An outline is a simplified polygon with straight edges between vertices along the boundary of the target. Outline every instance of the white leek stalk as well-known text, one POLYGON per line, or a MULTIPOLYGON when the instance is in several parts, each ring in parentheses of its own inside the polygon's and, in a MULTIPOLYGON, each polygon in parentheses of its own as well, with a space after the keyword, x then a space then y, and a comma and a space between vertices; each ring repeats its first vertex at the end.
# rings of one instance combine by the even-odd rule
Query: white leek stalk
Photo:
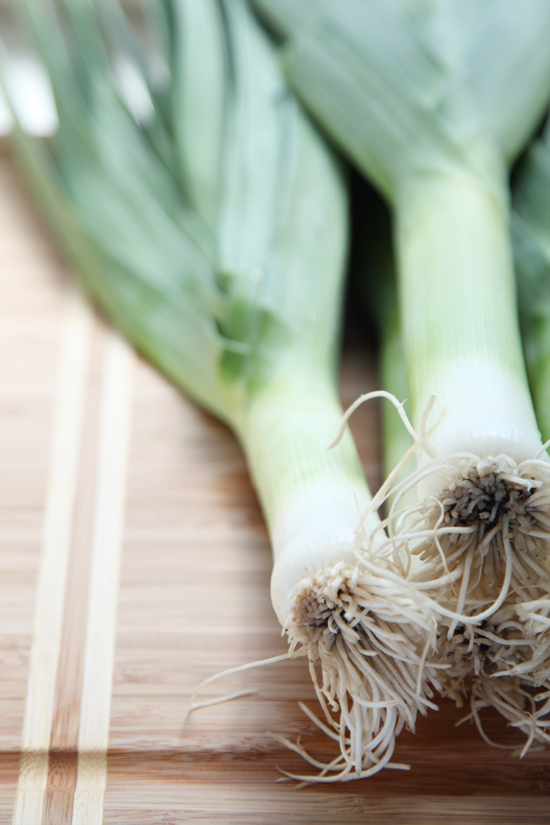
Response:
MULTIPOLYGON (((332 136, 389 200, 394 210, 402 329, 413 423, 418 437, 418 469, 396 493, 387 523, 391 535, 385 547, 410 559, 410 582, 427 587, 441 618, 441 654, 458 664, 447 680, 452 693, 463 675, 474 669, 478 693, 509 717, 518 694, 512 675, 535 671, 541 660, 525 663, 517 672, 505 664, 511 648, 522 646, 527 631, 522 611, 530 612, 539 583, 546 587, 550 546, 550 467, 535 420, 520 343, 510 241, 506 171, 539 122, 550 98, 549 4, 543 0, 520 4, 512 0, 450 0, 414 7, 404 2, 299 0, 254 0, 268 21, 287 39, 285 65, 290 82, 332 136), (416 482, 420 503, 404 506, 403 495, 416 482), (515 623, 513 642, 508 638, 509 622, 515 623)), ((543 735, 543 725, 531 724, 528 742, 543 735)))
MULTIPOLYGON (((521 600, 510 600, 481 627, 470 633, 470 639, 464 639, 462 662, 469 664, 472 681, 472 713, 482 731, 478 712, 485 706, 498 704, 499 709, 513 725, 524 731, 527 736, 524 752, 533 740, 549 742, 548 725, 550 709, 550 562, 543 552, 537 558, 537 575, 528 574, 524 578, 521 600), (498 678, 498 690, 492 687, 498 678)), ((514 178, 512 225, 523 339, 529 377, 535 408, 543 439, 550 438, 550 396, 549 391, 550 331, 550 132, 547 125, 545 138, 534 142, 514 178)), ((458 696, 467 670, 463 663, 459 668, 456 664, 449 675, 449 684, 458 696)), ((550 522, 547 517, 543 523, 546 530, 550 529, 550 522)))
MULTIPOLYGON (((396 735, 406 722, 412 729, 418 708, 425 710, 436 670, 424 664, 435 637, 432 609, 428 602, 413 606, 398 565, 388 558, 373 569, 357 557, 356 525, 371 499, 350 433, 328 453, 342 414, 334 385, 347 224, 345 189, 339 166, 284 85, 274 49, 241 0, 175 0, 152 7, 151 14, 165 40, 157 60, 165 69, 154 73, 116 5, 67 0, 59 9, 44 0, 26 0, 24 5, 50 76, 59 117, 59 129, 50 146, 41 145, 17 129, 13 143, 48 219, 88 290, 106 313, 169 378, 231 426, 243 445, 272 537, 275 559, 272 589, 274 607, 289 639, 291 655, 305 652, 327 723, 319 723, 338 743, 338 755, 324 766, 293 745, 321 770, 319 782, 374 774, 391 761, 396 735)), ((380 525, 374 513, 362 525, 365 535, 380 525)))

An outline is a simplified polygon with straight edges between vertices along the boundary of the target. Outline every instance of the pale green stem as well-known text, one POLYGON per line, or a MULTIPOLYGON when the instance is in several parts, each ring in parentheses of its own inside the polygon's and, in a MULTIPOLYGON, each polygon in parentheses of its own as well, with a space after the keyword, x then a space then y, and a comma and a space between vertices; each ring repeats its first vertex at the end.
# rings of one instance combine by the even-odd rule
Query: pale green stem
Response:
POLYGON ((506 454, 517 462, 534 457, 541 443, 529 392, 519 333, 508 224, 507 200, 499 183, 488 187, 464 171, 450 169, 409 177, 401 188, 397 200, 397 236, 400 265, 401 305, 413 423, 418 427, 430 396, 435 394, 437 402, 430 424, 443 412, 443 418, 430 440, 442 455, 465 450, 482 457, 506 454))
POLYGON ((343 412, 335 390, 330 381, 287 370, 286 376, 277 380, 253 402, 238 430, 270 532, 275 562, 272 583, 272 600, 280 622, 284 621, 288 598, 293 588, 308 574, 342 561, 354 562, 355 532, 360 515, 371 499, 359 458, 351 434, 347 431, 339 445, 329 452, 328 447, 336 435, 343 412))

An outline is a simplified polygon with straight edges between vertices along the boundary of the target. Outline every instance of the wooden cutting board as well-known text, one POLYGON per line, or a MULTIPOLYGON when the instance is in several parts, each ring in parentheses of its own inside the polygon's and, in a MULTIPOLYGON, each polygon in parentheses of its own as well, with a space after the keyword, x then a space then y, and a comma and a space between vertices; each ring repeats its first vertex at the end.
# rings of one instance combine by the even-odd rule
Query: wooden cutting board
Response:
MULTIPOLYGON (((400 736, 395 759, 411 764, 410 772, 388 770, 368 780, 296 790, 291 783, 277 783, 277 767, 300 773, 307 768, 299 757, 270 737, 268 730, 302 740, 315 755, 328 756, 333 748, 297 707, 298 699, 316 708, 305 661, 295 660, 241 672, 204 688, 204 699, 247 690, 252 695, 186 715, 195 686, 221 670, 286 652, 269 600, 270 550, 266 531, 240 448, 229 431, 182 396, 129 349, 84 302, 25 193, 5 149, 0 157, 0 457, 1 461, 0 648, 0 767, 2 774, 0 821, 20 825, 199 823, 408 823, 550 823, 550 753, 531 753, 520 761, 482 742, 471 722, 454 728, 464 713, 443 700, 440 711, 419 720, 417 732, 400 736)), ((359 336, 347 346, 342 373, 343 404, 377 386, 373 359, 359 336)), ((357 411, 352 425, 371 485, 380 483, 378 410, 374 405, 357 411)), ((486 714, 486 731, 498 742, 516 741, 499 718, 486 714)))

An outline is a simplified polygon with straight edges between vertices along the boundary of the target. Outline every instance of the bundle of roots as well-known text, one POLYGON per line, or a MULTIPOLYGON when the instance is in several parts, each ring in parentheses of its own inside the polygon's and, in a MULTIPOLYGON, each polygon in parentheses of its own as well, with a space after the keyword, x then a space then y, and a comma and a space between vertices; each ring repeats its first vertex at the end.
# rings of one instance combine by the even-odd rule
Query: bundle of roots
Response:
POLYGON ((438 645, 440 659, 448 663, 448 668, 442 671, 442 692, 461 706, 465 697, 469 695, 471 711, 470 716, 474 719, 483 738, 493 745, 517 750, 522 757, 534 743, 544 744, 550 742, 550 628, 550 593, 531 603, 508 604, 477 626, 459 626, 450 638, 445 634, 439 634, 438 645), (506 718, 511 726, 525 733, 525 743, 520 747, 493 743, 484 732, 479 711, 492 706, 506 718))
MULTIPOLYGON (((438 497, 399 510, 398 496, 385 523, 390 535, 384 550, 399 553, 411 570, 411 579, 421 585, 439 614, 438 647, 439 661, 448 665, 440 673, 443 695, 452 697, 460 705, 469 694, 472 716, 485 739, 479 712, 483 707, 495 707, 515 727, 527 736, 522 754, 534 743, 550 742, 550 603, 550 464, 537 459, 517 464, 505 456, 483 459, 472 456, 447 465, 448 483, 438 497)), ((442 460, 434 459, 427 471, 441 472, 442 460)), ((426 467, 409 478, 408 487, 417 475, 426 477, 426 467)))
POLYGON ((321 772, 314 776, 286 775, 304 782, 331 782, 370 776, 385 767, 407 769, 408 766, 391 762, 397 736, 404 726, 414 731, 417 712, 425 713, 433 704, 434 689, 441 688, 437 677, 439 666, 429 659, 436 650, 436 617, 429 603, 408 588, 407 582, 388 566, 372 565, 370 570, 360 560, 353 566, 342 562, 329 569, 319 570, 300 583, 290 605, 285 630, 289 638, 291 653, 298 649, 307 651, 312 679, 324 714, 322 721, 303 705, 304 710, 313 722, 339 744, 339 754, 329 763, 317 761, 299 743, 292 743, 282 737, 276 737, 302 756, 321 772))

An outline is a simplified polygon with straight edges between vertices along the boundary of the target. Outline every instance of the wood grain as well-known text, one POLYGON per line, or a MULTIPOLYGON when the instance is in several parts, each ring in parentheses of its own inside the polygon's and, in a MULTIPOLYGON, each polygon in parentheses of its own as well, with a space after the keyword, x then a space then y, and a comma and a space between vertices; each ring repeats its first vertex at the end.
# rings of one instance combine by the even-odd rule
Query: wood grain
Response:
POLYGON ((66 579, 62 629, 49 751, 47 784, 41 821, 42 825, 64 825, 71 822, 78 767, 78 751, 83 675, 83 653, 85 644, 91 547, 90 537, 93 526, 93 504, 94 500, 99 406, 99 387, 98 374, 105 335, 104 329, 84 306, 80 309, 93 333, 90 342, 89 362, 86 374, 86 402, 80 447, 79 466, 74 505, 70 555, 66 579))
MULTIPOLYGON (((72 444, 64 469, 73 480, 62 499, 66 540, 56 540, 56 598, 40 596, 55 468, 55 433, 59 431, 64 342, 67 332, 68 273, 22 188, 8 156, 0 154, 0 538, 0 721, 0 822, 100 822, 124 825, 163 823, 396 823, 550 823, 550 754, 533 752, 520 761, 486 745, 470 723, 454 727, 464 712, 443 701, 439 712, 419 720, 417 733, 401 735, 395 759, 411 764, 410 772, 387 771, 369 780, 295 791, 289 783, 277 783, 277 767, 302 771, 300 759, 268 736, 267 730, 302 739, 319 756, 330 754, 332 745, 316 732, 297 706, 297 700, 316 705, 305 663, 298 660, 242 672, 205 688, 203 699, 243 690, 255 690, 254 695, 197 712, 185 721, 191 695, 198 682, 221 670, 286 651, 269 601, 270 551, 266 531, 239 446, 225 427, 188 401, 141 360, 126 355, 108 329, 90 313, 81 367, 83 407, 80 426, 73 417, 73 434, 63 426, 65 448, 72 444), (30 723, 29 696, 36 645, 44 626, 36 623, 42 598, 47 614, 60 616, 50 673, 51 713, 40 728, 30 723), (17 785, 33 807, 14 819, 17 785), (28 775, 41 777, 24 785, 28 775), (82 795, 76 805, 77 781, 82 795)), ((349 339, 343 366, 342 395, 345 403, 377 385, 372 358, 357 333, 349 339)), ((367 406, 357 412, 352 425, 371 484, 379 483, 378 410, 367 406)), ((516 741, 499 717, 487 714, 486 730, 497 741, 516 741)), ((78 410, 79 385, 74 383, 71 401, 78 410)))

